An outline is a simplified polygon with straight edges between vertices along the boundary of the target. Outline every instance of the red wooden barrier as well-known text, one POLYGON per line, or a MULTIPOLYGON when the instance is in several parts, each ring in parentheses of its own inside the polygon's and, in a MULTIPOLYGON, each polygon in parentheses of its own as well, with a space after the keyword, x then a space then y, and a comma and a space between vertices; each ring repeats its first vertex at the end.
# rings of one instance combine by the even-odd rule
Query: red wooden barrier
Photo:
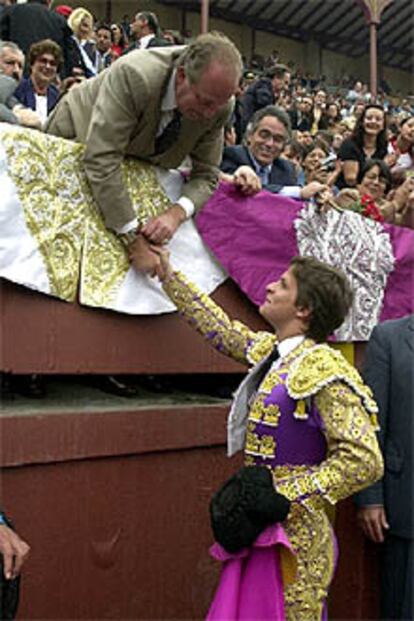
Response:
MULTIPOLYGON (((19 531, 31 544, 32 552, 24 573, 20 619, 200 619, 205 614, 218 577, 218 566, 209 559, 207 551, 211 541, 208 519, 208 502, 214 490, 240 465, 240 459, 225 458, 225 422, 228 404, 151 406, 126 401, 121 409, 110 401, 104 408, 90 408, 86 398, 77 408, 65 406, 63 399, 57 410, 22 409, 20 400, 2 408, 1 425, 2 503, 12 515, 19 531)), ((211 350, 184 322, 174 315, 158 317, 131 317, 69 305, 4 282, 0 310, 2 320, 1 369, 21 373, 162 373, 239 372, 242 368, 211 350)), ((344 502, 337 512, 337 531, 342 552, 330 602, 330 619, 368 619, 376 617, 377 596, 376 549, 365 542, 357 528, 351 500, 344 502)), ((255 328, 266 326, 234 285, 227 282, 214 296, 232 314, 255 328)))

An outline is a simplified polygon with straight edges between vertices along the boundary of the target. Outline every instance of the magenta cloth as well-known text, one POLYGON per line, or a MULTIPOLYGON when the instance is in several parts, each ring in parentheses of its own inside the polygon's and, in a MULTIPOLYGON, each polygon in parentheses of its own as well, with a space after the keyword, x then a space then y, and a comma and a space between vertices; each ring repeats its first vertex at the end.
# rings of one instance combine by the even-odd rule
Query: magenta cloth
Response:
POLYGON ((290 543, 281 525, 273 525, 262 532, 251 547, 243 550, 236 554, 229 554, 216 542, 209 551, 215 559, 223 562, 223 566, 220 581, 214 598, 206 618, 207 621, 285 621, 282 575, 279 560, 278 547, 283 546, 292 551, 290 543))
POLYGON ((393 272, 389 275, 385 292, 383 306, 380 317, 381 321, 400 318, 414 312, 414 231, 408 228, 396 226, 388 224, 384 224, 384 228, 390 235, 394 255, 396 263, 393 272))
MULTIPOLYGON (((239 285, 241 289, 256 305, 260 305, 265 297, 266 285, 278 279, 287 268, 292 257, 299 254, 294 226, 294 222, 303 206, 302 202, 283 197, 264 191, 250 197, 245 197, 231 184, 222 182, 198 215, 196 221, 198 229, 203 239, 233 280, 239 285)), ((384 227, 390 236, 396 261, 394 270, 388 278, 380 320, 398 318, 414 312, 414 230, 385 223, 384 227)))
POLYGON ((302 206, 301 202, 277 196, 264 191, 251 197, 245 197, 232 184, 222 183, 197 216, 196 223, 201 236, 231 277, 254 303, 259 305, 264 301, 266 285, 270 282, 277 280, 287 268, 292 257, 298 254, 295 232, 293 224, 302 206))

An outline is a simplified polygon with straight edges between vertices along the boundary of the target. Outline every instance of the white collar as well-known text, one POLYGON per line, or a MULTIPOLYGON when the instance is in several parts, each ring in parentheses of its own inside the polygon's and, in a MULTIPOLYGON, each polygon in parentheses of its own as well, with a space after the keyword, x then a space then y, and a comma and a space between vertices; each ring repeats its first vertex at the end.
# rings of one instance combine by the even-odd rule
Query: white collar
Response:
POLYGON ((172 111, 177 108, 175 89, 176 69, 174 69, 171 76, 164 96, 161 103, 161 112, 165 112, 172 111))
POLYGON ((279 354, 281 358, 285 358, 289 354, 305 340, 305 335, 297 335, 295 336, 289 337, 278 343, 277 347, 278 347, 279 354))
POLYGON ((155 36, 154 34, 150 34, 144 36, 139 39, 139 49, 146 49, 149 43, 155 36))

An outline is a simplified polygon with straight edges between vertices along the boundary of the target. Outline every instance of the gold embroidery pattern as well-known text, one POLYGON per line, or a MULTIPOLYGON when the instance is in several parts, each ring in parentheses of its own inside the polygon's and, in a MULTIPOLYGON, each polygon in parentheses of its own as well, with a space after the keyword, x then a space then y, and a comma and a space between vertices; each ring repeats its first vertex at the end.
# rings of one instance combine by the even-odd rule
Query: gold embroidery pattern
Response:
POLYGON ((255 348, 257 342, 262 344, 257 347, 263 351, 267 349, 271 350, 274 339, 273 335, 261 332, 256 333, 239 321, 232 321, 224 311, 207 295, 202 293, 194 284, 190 282, 180 273, 176 272, 168 282, 164 283, 164 288, 180 312, 196 330, 208 338, 209 342, 221 353, 229 355, 239 362, 247 364, 248 360, 247 352, 255 348), (268 345, 264 345, 265 341, 268 345))
POLYGON ((249 413, 249 420, 255 422, 262 422, 270 426, 275 427, 277 426, 279 421, 280 415, 280 410, 278 404, 264 404, 267 398, 267 394, 259 393, 255 398, 249 413))
POLYGON ((247 359, 250 365, 254 365, 264 358, 270 354, 274 347, 276 343, 276 335, 266 332, 261 331, 256 333, 255 338, 252 344, 248 347, 247 354, 247 359))
MULTIPOLYGON (((102 219, 94 206, 86 228, 84 256, 82 263, 81 290, 81 302, 93 306, 100 306, 114 302, 116 296, 129 268, 129 263, 127 255, 122 245, 114 234, 107 230, 102 219)), ((140 224, 146 222, 150 217, 159 215, 169 207, 170 202, 159 185, 153 168, 149 164, 128 158, 123 164, 123 170, 124 180, 129 193, 140 224)))
POLYGON ((320 389, 336 380, 342 380, 359 396, 366 410, 376 417, 371 420, 376 423, 377 405, 373 399, 371 390, 364 384, 357 370, 347 362, 340 352, 335 350, 327 345, 323 344, 314 346, 304 351, 295 358, 287 379, 287 388, 290 396, 298 400, 316 394, 320 389))
POLYGON ((268 404, 265 408, 262 422, 270 426, 275 427, 278 425, 280 416, 280 410, 278 404, 268 404))
POLYGON ((298 401, 297 401, 295 410, 293 413, 294 418, 301 420, 305 420, 308 419, 309 415, 307 411, 306 410, 306 401, 304 400, 300 400, 298 401))
POLYGON ((249 412, 249 421, 257 422, 261 421, 264 414, 265 409, 264 402, 266 395, 258 394, 254 400, 249 412))
POLYGON ((36 131, 13 129, 2 132, 3 143, 8 157, 8 171, 18 191, 27 228, 36 241, 46 269, 52 294, 71 302, 76 298, 84 222, 91 204, 85 198, 86 183, 80 171, 79 160, 83 147, 52 137, 47 149, 44 135, 36 131))
MULTIPOLYGON (((123 246, 111 232, 106 229, 99 214, 84 172, 82 162, 84 146, 36 131, 23 130, 12 126, 2 132, 2 139, 8 158, 8 171, 17 189, 27 227, 35 240, 47 271, 51 293, 62 299, 73 301, 76 297, 81 273, 81 302, 91 305, 103 305, 112 301, 130 266, 123 246)), ((124 178, 140 222, 159 214, 171 204, 158 183, 155 171, 149 164, 130 159, 123 163, 124 178)))
POLYGON ((139 224, 144 224, 150 217, 154 217, 162 213, 171 206, 171 203, 159 184, 154 167, 150 164, 146 162, 136 160, 132 158, 126 158, 123 164, 123 171, 124 181, 138 218, 139 224))
POLYGON ((332 528, 326 515, 323 511, 310 513, 303 507, 294 504, 287 519, 283 525, 291 543, 297 555, 297 571, 296 580, 285 589, 285 601, 287 621, 316 621, 321 619, 324 605, 335 568, 335 558, 332 528))
POLYGON ((309 467, 307 471, 299 474, 291 474, 281 479, 278 471, 277 489, 294 502, 298 502, 313 510, 321 507, 324 499, 333 504, 375 481, 383 475, 383 462, 372 424, 358 396, 345 384, 336 382, 320 390, 314 399, 324 423, 329 455, 319 466, 309 467))
POLYGON ((279 368, 278 370, 270 370, 266 375, 259 388, 260 392, 267 393, 265 394, 270 394, 277 385, 284 384, 284 380, 280 377, 281 373, 279 368))
POLYGON ((250 421, 247 426, 245 450, 245 454, 259 456, 265 459, 274 459, 276 448, 276 440, 271 436, 267 435, 263 435, 260 437, 255 433, 256 425, 250 421))

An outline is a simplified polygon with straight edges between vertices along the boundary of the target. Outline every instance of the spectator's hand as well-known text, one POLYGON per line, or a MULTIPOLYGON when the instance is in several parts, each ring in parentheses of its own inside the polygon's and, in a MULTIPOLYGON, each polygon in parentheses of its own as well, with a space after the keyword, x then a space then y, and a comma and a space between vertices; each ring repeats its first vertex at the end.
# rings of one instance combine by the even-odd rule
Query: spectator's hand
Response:
POLYGON ((157 274, 160 269, 161 261, 160 263, 160 258, 153 250, 149 242, 140 234, 138 234, 136 240, 129 245, 128 250, 130 261, 134 268, 153 277, 157 274))
POLYGON ((358 201, 360 197, 358 190, 353 188, 344 188, 339 192, 335 198, 336 203, 343 209, 349 209, 350 205, 358 201))
POLYGON ((165 243, 170 240, 181 223, 185 221, 186 217, 186 214, 183 208, 179 205, 172 205, 167 211, 159 216, 150 219, 142 229, 142 233, 146 238, 150 242, 157 245, 165 243))
POLYGON ((384 540, 385 532, 389 527, 386 517, 385 511, 383 505, 373 505, 369 506, 363 507, 358 510, 357 517, 358 522, 364 533, 369 539, 376 543, 382 543, 384 540))
POLYGON ((331 202, 333 199, 333 195, 329 186, 325 186, 325 188, 317 193, 315 196, 316 203, 321 211, 325 212, 332 206, 331 202))
POLYGON ((65 94, 72 88, 79 86, 85 79, 83 76, 69 76, 62 81, 60 89, 60 95, 62 96, 65 94))
POLYGON ((28 127, 39 129, 41 129, 42 123, 40 118, 37 113, 30 109, 25 108, 18 104, 12 110, 19 122, 19 124, 28 127))
POLYGON ((301 188, 300 197, 303 200, 307 200, 319 193, 329 190, 328 186, 317 181, 313 181, 301 188))
POLYGON ((233 182, 240 190, 243 194, 248 195, 252 195, 260 191, 262 188, 261 182, 258 176, 253 169, 246 165, 245 165, 238 168, 233 175, 233 182))
POLYGON ((169 252, 165 246, 151 246, 152 251, 158 256, 160 260, 160 264, 156 274, 162 283, 163 282, 168 280, 171 278, 173 271, 169 260, 170 256, 169 252))
POLYGON ((5 524, 0 524, 0 553, 2 554, 4 563, 4 577, 8 580, 14 579, 20 572, 22 566, 29 553, 30 548, 27 543, 20 538, 14 531, 5 524))

